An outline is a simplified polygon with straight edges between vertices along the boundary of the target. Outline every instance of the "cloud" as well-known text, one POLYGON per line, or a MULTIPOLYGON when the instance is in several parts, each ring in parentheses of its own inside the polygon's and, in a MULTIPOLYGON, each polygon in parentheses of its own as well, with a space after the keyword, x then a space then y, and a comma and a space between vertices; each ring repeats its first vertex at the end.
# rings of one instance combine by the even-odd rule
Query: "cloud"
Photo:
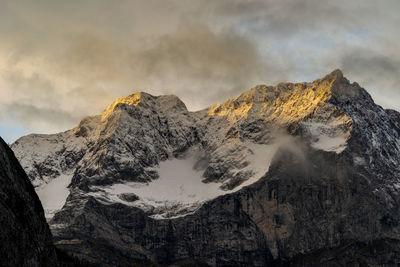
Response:
POLYGON ((45 53, 45 59, 32 54, 25 59, 13 57, 1 74, 2 91, 9 96, 1 100, 3 117, 11 116, 22 123, 27 130, 34 131, 72 128, 85 115, 98 113, 116 98, 139 90, 157 94, 177 94, 186 102, 191 109, 199 109, 245 90, 264 77, 274 75, 259 58, 252 43, 245 39, 231 32, 216 34, 204 25, 193 24, 178 27, 174 32, 144 39, 142 45, 133 45, 120 41, 105 39, 93 33, 81 33, 72 36, 60 51, 45 53))
POLYGON ((70 109, 64 109, 67 105, 64 101, 63 96, 54 87, 51 81, 36 73, 27 76, 20 70, 2 72, 0 77, 4 87, 1 88, 3 96, 0 100, 0 121, 9 126, 8 133, 14 129, 20 131, 21 128, 32 131, 39 132, 43 129, 51 131, 58 131, 63 128, 68 127, 79 121, 80 114, 73 113, 70 109))
POLYGON ((361 48, 347 51, 340 57, 340 61, 339 63, 343 70, 354 80, 360 81, 360 84, 368 88, 373 97, 377 102, 385 105, 385 107, 390 108, 400 109, 399 103, 400 97, 400 57, 390 57, 387 55, 379 53, 370 49, 361 48))
POLYGON ((112 2, 107 0, 69 1, 6 1, 0 1, 0 109, 2 118, 13 117, 17 127, 23 126, 26 132, 51 132, 65 130, 74 126, 84 116, 101 112, 114 99, 139 90, 155 94, 177 94, 193 111, 233 96, 260 83, 274 84, 280 81, 307 81, 320 77, 336 68, 342 68, 347 77, 358 82, 371 92, 378 103, 386 107, 400 109, 398 82, 400 57, 397 52, 400 40, 399 28, 400 18, 397 13, 400 7, 400 2, 393 0, 382 1, 378 4, 374 0, 340 1, 314 0, 253 1, 225 0, 215 1, 141 0, 112 2))
POLYGON ((111 41, 89 34, 77 36, 71 40, 70 45, 65 51, 63 55, 55 55, 53 62, 57 62, 52 69, 83 82, 89 87, 100 82, 104 82, 108 84, 103 86, 123 94, 131 93, 127 90, 152 90, 156 93, 174 93, 187 100, 191 108, 203 108, 217 97, 222 100, 224 96, 244 90, 272 72, 267 67, 259 58, 252 43, 245 39, 232 33, 215 34, 207 27, 203 25, 186 25, 180 27, 174 32, 145 40, 146 46, 130 46, 125 43, 111 41))
POLYGON ((9 115, 9 119, 16 119, 24 121, 28 123, 23 126, 29 129, 42 129, 44 128, 52 130, 58 130, 58 127, 69 127, 73 123, 77 123, 77 118, 73 116, 69 113, 52 108, 39 108, 32 105, 27 104, 23 104, 13 103, 15 104, 5 106, 9 115))

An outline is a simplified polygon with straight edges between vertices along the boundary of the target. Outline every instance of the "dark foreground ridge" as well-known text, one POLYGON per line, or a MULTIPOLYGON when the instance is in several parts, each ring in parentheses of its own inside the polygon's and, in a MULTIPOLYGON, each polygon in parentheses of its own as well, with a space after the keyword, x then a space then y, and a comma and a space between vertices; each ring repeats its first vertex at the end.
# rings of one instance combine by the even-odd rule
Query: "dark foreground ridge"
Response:
POLYGON ((44 216, 44 212, 39 199, 30 181, 9 147, 0 136, 0 223, 1 227, 0 236, 0 266, 21 267, 88 267, 93 266, 88 263, 72 256, 62 250, 54 247, 52 237, 49 228, 44 216))
POLYGON ((54 247, 52 243, 52 237, 44 216, 44 212, 39 199, 36 194, 34 189, 11 149, 7 145, 0 137, 0 223, 1 227, 0 236, 0 252, 1 266, 57 266, 58 264, 54 247))

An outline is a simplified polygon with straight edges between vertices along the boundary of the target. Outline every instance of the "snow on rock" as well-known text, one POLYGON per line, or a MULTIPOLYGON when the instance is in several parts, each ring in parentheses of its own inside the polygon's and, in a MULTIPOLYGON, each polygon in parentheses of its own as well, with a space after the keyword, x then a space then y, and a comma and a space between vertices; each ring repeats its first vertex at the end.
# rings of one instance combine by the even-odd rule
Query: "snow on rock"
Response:
POLYGON ((357 165, 364 165, 366 164, 366 160, 362 157, 356 156, 353 157, 353 162, 357 165))
POLYGON ((281 83, 275 86, 260 85, 234 98, 200 111, 190 112, 177 96, 154 96, 141 92, 116 100, 100 115, 84 118, 76 128, 63 133, 52 135, 30 135, 15 141, 12 148, 40 195, 49 217, 61 207, 67 195, 65 189, 69 182, 65 177, 70 174, 74 174, 69 190, 91 195, 106 203, 120 203, 141 208, 154 218, 171 218, 188 214, 198 209, 204 202, 224 194, 232 193, 257 181, 268 171, 270 162, 278 148, 293 137, 282 137, 288 133, 301 136, 305 142, 315 149, 340 154, 352 146, 358 147, 353 154, 354 166, 381 169, 384 164, 389 164, 387 169, 394 170, 393 166, 398 166, 400 149, 399 132, 393 128, 399 116, 395 111, 391 116, 381 108, 375 105, 369 95, 355 83, 351 84, 338 70, 311 83, 281 83), (53 186, 65 193, 49 197, 53 186), (384 163, 374 160, 377 155, 386 159, 384 163), (54 203, 46 201, 54 197, 54 203), (277 135, 275 131, 284 132, 277 135))
POLYGON ((45 211, 45 216, 47 220, 51 219, 57 211, 61 209, 65 203, 69 193, 68 185, 70 184, 73 175, 62 175, 52 180, 48 183, 44 183, 40 186, 35 188, 43 207, 45 211))
POLYGON ((139 207, 147 211, 153 209, 155 213, 163 213, 160 215, 168 216, 168 214, 173 212, 178 213, 183 210, 187 210, 192 211, 191 207, 198 207, 200 203, 213 198, 224 193, 216 183, 203 183, 202 172, 193 168, 196 163, 196 153, 192 150, 188 155, 181 159, 176 158, 160 162, 159 166, 154 169, 159 173, 159 178, 149 183, 140 183, 136 182, 120 183, 107 187, 101 187, 102 191, 99 195, 98 191, 92 195, 98 197, 102 197, 112 202, 118 202, 139 207), (131 204, 120 196, 128 193, 132 193, 138 196, 139 200, 131 204))
POLYGON ((49 183, 53 179, 73 169, 78 158, 80 158, 85 145, 83 138, 76 138, 70 130, 59 134, 33 134, 25 136, 19 139, 10 146, 19 160, 22 166, 35 187, 39 187, 43 184, 49 183))
POLYGON ((248 149, 248 153, 247 158, 248 166, 243 169, 254 173, 245 181, 231 191, 235 192, 246 186, 250 185, 258 181, 263 175, 267 173, 272 160, 275 154, 279 147, 291 141, 293 137, 287 136, 283 136, 276 140, 271 144, 258 144, 250 142, 244 143, 248 149))
POLYGON ((113 203, 117 202, 141 208, 150 214, 156 219, 174 218, 186 215, 192 213, 200 207, 205 201, 210 200, 222 195, 238 191, 245 186, 255 183, 267 172, 272 159, 275 153, 281 144, 286 142, 289 138, 288 136, 273 144, 258 144, 249 142, 245 144, 247 148, 246 160, 248 164, 244 169, 236 171, 247 171, 252 174, 247 180, 231 190, 225 190, 220 187, 224 184, 217 182, 212 182, 204 183, 203 170, 196 168, 201 157, 201 153, 198 148, 192 148, 181 158, 175 158, 161 162, 154 170, 159 174, 159 178, 148 183, 131 182, 114 184, 107 187, 100 187, 94 186, 90 195, 94 196, 100 200, 113 203), (130 194, 138 197, 133 201, 127 201, 126 196, 130 194))
POLYGON ((303 130, 309 138, 310 143, 313 148, 326 151, 340 153, 346 148, 347 140, 351 134, 347 131, 343 130, 337 122, 337 121, 326 123, 319 122, 315 121, 307 121, 302 123, 303 130))
POLYGON ((18 139, 11 147, 31 181, 42 203, 45 213, 46 219, 51 219, 57 211, 62 208, 69 194, 68 186, 70 185, 72 177, 78 162, 83 156, 86 146, 86 140, 81 137, 76 137, 73 130, 62 132, 63 133, 49 135, 43 134, 32 134, 18 139))

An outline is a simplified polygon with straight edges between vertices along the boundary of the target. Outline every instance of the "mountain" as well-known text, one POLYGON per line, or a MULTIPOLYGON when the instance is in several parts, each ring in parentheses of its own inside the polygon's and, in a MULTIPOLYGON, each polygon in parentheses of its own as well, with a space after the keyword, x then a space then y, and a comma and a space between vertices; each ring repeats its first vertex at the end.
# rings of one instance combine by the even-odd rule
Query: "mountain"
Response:
POLYGON ((28 267, 41 266, 58 266, 58 262, 55 249, 52 242, 52 237, 44 216, 44 212, 39 199, 35 192, 33 187, 21 166, 11 150, 4 141, 0 137, 0 221, 1 225, 0 238, 1 242, 0 249, 0 266, 24 266, 28 267))
POLYGON ((281 83, 275 86, 259 85, 239 96, 197 112, 190 112, 179 98, 173 95, 155 96, 142 92, 118 99, 100 115, 84 118, 76 128, 62 133, 50 135, 30 135, 20 138, 11 146, 35 187, 44 207, 57 246, 87 260, 106 266, 126 266, 134 262, 139 264, 237 266, 296 265, 300 266, 377 265, 399 264, 400 232, 400 115, 397 111, 384 109, 375 103, 367 92, 356 83, 350 83, 338 69, 326 76, 310 83, 281 83))
POLYGON ((0 136, 0 221, 1 225, 0 240, 0 266, 5 267, 77 267, 88 267, 92 265, 86 261, 81 260, 54 246, 52 236, 44 215, 44 211, 39 199, 29 179, 10 148, 0 136))

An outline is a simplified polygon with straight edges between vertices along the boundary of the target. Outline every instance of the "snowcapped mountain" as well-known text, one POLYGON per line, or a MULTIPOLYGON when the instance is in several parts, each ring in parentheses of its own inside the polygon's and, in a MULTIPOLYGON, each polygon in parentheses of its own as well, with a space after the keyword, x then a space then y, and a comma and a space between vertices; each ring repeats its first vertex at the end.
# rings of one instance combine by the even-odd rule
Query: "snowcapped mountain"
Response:
MULTIPOLYGON (((12 148, 35 187, 45 209, 47 217, 58 245, 86 259, 103 262, 105 266, 132 262, 170 264, 188 259, 214 266, 237 265, 263 266, 276 261, 291 262, 305 254, 346 246, 347 258, 358 254, 361 246, 380 240, 390 243, 384 253, 392 260, 400 260, 390 249, 397 246, 400 238, 400 114, 393 110, 386 110, 375 104, 368 93, 356 83, 350 83, 338 69, 323 78, 309 83, 281 83, 275 86, 260 85, 234 98, 197 112, 190 112, 179 98, 173 95, 155 96, 142 92, 118 99, 99 115, 85 118, 76 128, 59 134, 47 135, 32 134, 21 138, 13 144, 12 148), (105 251, 106 256, 97 251, 98 246, 105 251)), ((320 257, 321 261, 332 256, 328 251, 320 257)), ((367 260, 383 260, 372 253, 367 260)))

